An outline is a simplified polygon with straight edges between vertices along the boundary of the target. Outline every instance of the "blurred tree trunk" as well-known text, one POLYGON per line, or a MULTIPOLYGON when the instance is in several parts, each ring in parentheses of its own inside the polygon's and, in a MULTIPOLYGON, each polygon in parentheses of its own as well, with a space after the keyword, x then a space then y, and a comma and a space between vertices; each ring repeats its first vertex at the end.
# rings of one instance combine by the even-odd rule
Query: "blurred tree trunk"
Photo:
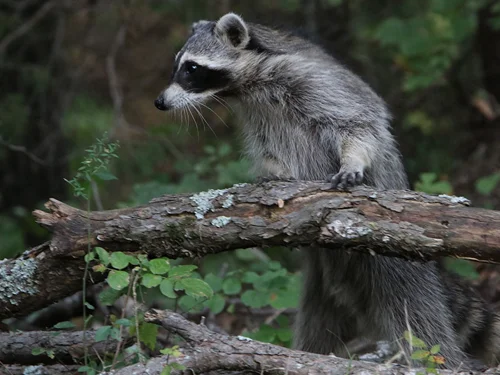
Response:
MULTIPOLYGON (((11 103, 13 107, 2 106, 3 110, 0 114, 1 131, 0 160, 1 177, 0 182, 0 211, 11 212, 14 207, 35 207, 48 196, 65 197, 65 183, 63 178, 67 177, 66 140, 61 130, 61 123, 65 98, 68 94, 65 79, 65 67, 60 53, 66 26, 62 2, 54 2, 54 6, 41 17, 32 21, 39 10, 48 4, 43 2, 32 2, 23 8, 20 1, 16 7, 1 9, 3 15, 15 20, 2 39, 19 34, 19 30, 32 22, 32 28, 7 46, 1 55, 0 76, 9 77, 0 83, 0 103, 11 103), (27 184, 28 177, 31 183, 27 184)), ((26 230, 26 246, 32 246, 41 241, 31 230, 26 230)))
POLYGON ((492 21, 500 15, 493 13, 493 6, 498 3, 496 1, 492 1, 479 12, 478 23, 478 46, 484 74, 483 79, 486 90, 495 97, 497 102, 500 103, 500 29, 495 29, 492 25, 492 21))

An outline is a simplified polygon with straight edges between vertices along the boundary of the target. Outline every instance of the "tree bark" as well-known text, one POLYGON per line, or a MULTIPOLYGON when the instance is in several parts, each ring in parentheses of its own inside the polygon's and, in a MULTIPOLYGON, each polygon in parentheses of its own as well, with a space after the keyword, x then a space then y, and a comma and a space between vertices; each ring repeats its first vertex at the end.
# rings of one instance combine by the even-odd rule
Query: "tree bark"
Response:
MULTIPOLYGON (((85 349, 83 335, 82 331, 73 332, 35 331, 29 331, 27 332, 20 332, 0 333, 0 363, 7 364, 16 364, 31 365, 43 363, 44 364, 69 364, 82 363, 84 359, 85 349), (53 359, 45 354, 33 355, 31 350, 35 348, 41 348, 52 351, 53 359)), ((89 355, 93 356, 97 352, 102 359, 106 353, 114 352, 118 343, 116 340, 108 340, 99 342, 95 342, 95 331, 89 330, 86 334, 86 340, 89 355)), ((133 338, 124 337, 125 342, 131 342, 133 338)))
MULTIPOLYGON (((469 203, 464 197, 434 196, 408 191, 376 191, 363 187, 347 192, 331 191, 328 184, 319 182, 285 182, 279 181, 259 185, 239 184, 227 189, 156 198, 146 205, 132 208, 87 213, 52 199, 46 205, 50 212, 34 211, 37 221, 53 233, 51 241, 27 252, 17 259, 0 261, 0 319, 27 314, 80 290, 85 264, 83 257, 89 247, 100 246, 108 250, 146 253, 151 257, 198 257, 229 250, 259 246, 319 246, 338 251, 367 251, 388 256, 397 256, 415 260, 427 260, 445 256, 489 262, 500 262, 500 212, 468 207, 469 203)), ((94 281, 102 280, 103 275, 89 274, 94 281)))
MULTIPOLYGON (((141 373, 146 373, 151 375, 160 374, 164 367, 170 362, 176 362, 184 366, 188 374, 203 374, 211 371, 215 374, 221 374, 231 371, 238 371, 238 374, 295 375, 359 375, 374 374, 383 375, 390 374, 413 375, 418 371, 395 364, 390 365, 344 359, 333 356, 327 356, 292 350, 270 344, 262 343, 240 336, 234 337, 219 334, 211 331, 205 326, 189 322, 180 315, 169 311, 150 310, 144 317, 147 321, 159 324, 171 332, 177 334, 187 342, 186 347, 180 349, 182 355, 176 358, 166 356, 154 358, 144 364, 136 364, 110 373, 117 375, 129 375, 141 373)), ((440 375, 469 375, 474 373, 446 370, 439 370, 440 375)), ((494 374, 495 369, 490 369, 483 374, 494 374)), ((183 374, 175 371, 171 374, 183 374)))
POLYGON ((69 365, 62 365, 60 364, 47 366, 41 365, 24 366, 20 365, 4 365, 0 364, 0 374, 5 375, 24 375, 28 374, 41 375, 78 375, 83 374, 78 372, 78 368, 81 366, 69 365))

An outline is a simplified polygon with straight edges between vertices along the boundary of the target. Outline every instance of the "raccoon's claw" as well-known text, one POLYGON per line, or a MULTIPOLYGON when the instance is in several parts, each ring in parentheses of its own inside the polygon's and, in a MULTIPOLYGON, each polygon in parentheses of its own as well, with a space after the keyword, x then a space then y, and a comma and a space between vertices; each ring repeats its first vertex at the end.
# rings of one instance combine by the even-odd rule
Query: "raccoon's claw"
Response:
POLYGON ((331 182, 331 189, 343 190, 349 187, 353 187, 361 184, 363 180, 363 173, 358 171, 356 172, 342 171, 334 175, 329 175, 327 178, 327 182, 331 182))

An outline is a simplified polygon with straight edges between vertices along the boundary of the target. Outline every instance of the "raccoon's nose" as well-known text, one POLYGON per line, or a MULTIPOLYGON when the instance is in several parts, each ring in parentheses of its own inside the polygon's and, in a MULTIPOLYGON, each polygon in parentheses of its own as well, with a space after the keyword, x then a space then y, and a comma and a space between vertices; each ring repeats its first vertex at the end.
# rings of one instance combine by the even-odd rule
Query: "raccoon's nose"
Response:
POLYGON ((155 101, 154 103, 157 109, 164 111, 168 110, 169 108, 166 104, 163 95, 160 95, 155 101))

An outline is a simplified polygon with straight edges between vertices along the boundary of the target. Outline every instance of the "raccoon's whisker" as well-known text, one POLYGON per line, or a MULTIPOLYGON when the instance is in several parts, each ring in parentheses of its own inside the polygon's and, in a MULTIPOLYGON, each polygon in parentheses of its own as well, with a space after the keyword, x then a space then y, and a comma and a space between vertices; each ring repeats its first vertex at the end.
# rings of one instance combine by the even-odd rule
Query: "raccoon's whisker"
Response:
MULTIPOLYGON (((179 134, 184 122, 185 122, 184 117, 184 108, 182 108, 179 110, 180 118, 180 123, 178 128, 177 135, 179 134)), ((187 126, 189 129, 189 121, 187 121, 187 126)), ((188 118, 187 120, 189 120, 188 118)))
POLYGON ((199 104, 206 108, 216 115, 227 128, 228 126, 225 122, 213 109, 201 102, 198 102, 198 104, 199 104))
POLYGON ((234 109, 232 107, 227 101, 220 97, 215 94, 212 94, 211 97, 212 98, 231 112, 234 113, 234 109))
POLYGON ((195 105, 193 107, 197 112, 204 123, 205 124, 206 124, 215 136, 216 138, 217 136, 213 129, 203 115, 201 111, 196 105, 197 104, 202 104, 201 102, 195 101, 195 105))
POLYGON ((197 132, 198 139, 199 141, 199 130, 197 122, 194 116, 191 111, 192 105, 191 103, 187 103, 186 108, 189 114, 193 120, 194 121, 197 132))

